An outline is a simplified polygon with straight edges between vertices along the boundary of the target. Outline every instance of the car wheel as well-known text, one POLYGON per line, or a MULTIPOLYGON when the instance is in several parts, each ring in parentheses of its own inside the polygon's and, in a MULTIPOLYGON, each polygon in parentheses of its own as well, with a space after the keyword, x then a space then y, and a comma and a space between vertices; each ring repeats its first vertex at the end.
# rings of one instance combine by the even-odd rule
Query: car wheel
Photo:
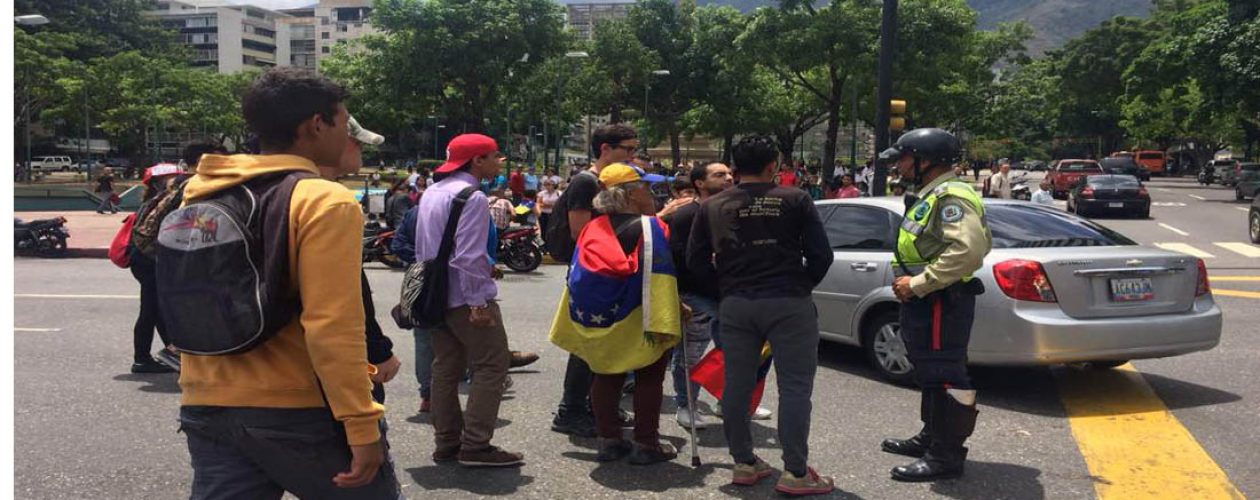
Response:
POLYGON ((900 335, 899 317, 897 310, 886 310, 865 322, 862 338, 862 348, 870 364, 879 372, 880 376, 898 385, 912 385, 914 376, 914 368, 908 357, 908 351, 900 335))
POLYGON ((1253 209, 1250 214, 1249 231, 1250 238, 1252 243, 1260 243, 1260 211, 1253 209))

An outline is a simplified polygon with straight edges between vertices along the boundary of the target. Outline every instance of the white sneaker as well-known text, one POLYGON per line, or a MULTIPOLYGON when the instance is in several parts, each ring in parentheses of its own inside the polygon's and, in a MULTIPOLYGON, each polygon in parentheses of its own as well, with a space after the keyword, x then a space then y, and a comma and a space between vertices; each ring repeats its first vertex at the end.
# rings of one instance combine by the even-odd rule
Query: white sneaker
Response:
MULTIPOLYGON (((751 420, 768 420, 773 416, 773 412, 769 409, 759 405, 755 412, 751 416, 751 420)), ((720 401, 715 407, 715 416, 722 417, 722 409, 720 401)))
MULTIPOLYGON (((708 418, 703 412, 695 412, 695 428, 702 429, 720 425, 720 423, 708 418)), ((687 408, 678 408, 676 414, 676 419, 679 425, 685 428, 689 428, 691 424, 690 420, 692 415, 691 410, 687 408)))

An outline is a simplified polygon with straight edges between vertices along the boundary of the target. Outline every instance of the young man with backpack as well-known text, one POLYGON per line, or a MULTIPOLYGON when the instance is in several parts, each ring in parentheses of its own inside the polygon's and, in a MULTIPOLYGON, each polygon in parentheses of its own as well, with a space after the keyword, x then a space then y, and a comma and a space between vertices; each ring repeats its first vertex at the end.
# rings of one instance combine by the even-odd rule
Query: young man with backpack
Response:
POLYGON ((522 454, 504 450, 491 444, 511 358, 501 314, 496 300, 497 294, 488 248, 490 229, 489 207, 485 194, 478 190, 479 179, 493 178, 502 168, 502 156, 494 139, 480 134, 463 134, 452 139, 447 148, 447 161, 435 170, 436 183, 427 190, 419 205, 416 229, 415 259, 429 266, 446 266, 445 311, 442 324, 430 329, 433 358, 432 368, 431 407, 436 445, 432 458, 436 462, 457 462, 465 466, 499 467, 520 465, 525 461, 522 454), (461 412, 458 386, 468 368, 473 371, 466 408, 461 412), (435 259, 444 254, 450 261, 440 262, 435 259))
MULTIPOLYGON (((164 323, 159 312, 155 256, 156 252, 155 241, 162 216, 180 202, 180 186, 185 178, 185 172, 175 165, 159 164, 145 170, 142 181, 146 188, 142 204, 135 214, 127 244, 128 266, 133 276, 140 285, 140 310, 133 330, 134 350, 134 361, 131 369, 132 373, 161 373, 178 372, 181 366, 179 353, 170 346, 164 323), (151 357, 148 353, 154 334, 155 329, 165 346, 151 357)), ((203 154, 225 152, 218 144, 194 143, 184 149, 183 159, 188 168, 195 171, 198 161, 203 154)))
MULTIPOLYGON (((567 188, 557 201, 550 217, 546 240, 548 253, 555 260, 570 264, 578 237, 587 223, 599 214, 592 201, 601 190, 598 176, 603 168, 614 163, 624 163, 634 158, 640 144, 635 129, 624 124, 611 124, 597 128, 592 135, 591 152, 596 160, 590 168, 573 176, 567 188)), ((552 431, 583 437, 595 437, 596 433, 590 398, 593 374, 586 362, 574 355, 570 355, 563 385, 563 394, 552 425, 552 431)))
POLYGON ((387 446, 380 423, 385 408, 372 400, 372 377, 377 371, 367 360, 360 276, 362 215, 352 193, 340 184, 319 178, 317 165, 337 165, 349 139, 345 89, 313 71, 282 67, 261 74, 244 93, 242 104, 246 124, 257 135, 262 155, 206 156, 183 189, 184 205, 165 218, 159 238, 158 267, 163 313, 175 344, 183 351, 181 429, 187 436, 193 471, 192 499, 278 497, 286 490, 302 498, 398 498, 400 491, 392 466, 386 459, 387 446), (233 254, 241 240, 246 255, 233 254), (250 217, 236 216, 243 205, 250 217))

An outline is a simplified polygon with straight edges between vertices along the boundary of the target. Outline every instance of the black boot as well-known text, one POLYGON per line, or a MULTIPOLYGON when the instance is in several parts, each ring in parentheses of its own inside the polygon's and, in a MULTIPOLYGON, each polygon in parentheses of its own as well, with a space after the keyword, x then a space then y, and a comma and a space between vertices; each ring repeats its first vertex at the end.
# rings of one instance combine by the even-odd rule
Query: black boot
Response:
POLYGON ((963 475, 966 456, 968 449, 962 445, 973 432, 978 412, 974 405, 968 406, 959 402, 951 396, 943 393, 943 397, 933 398, 930 427, 933 438, 930 447, 922 458, 908 465, 897 467, 891 470, 892 479, 907 482, 925 482, 957 478, 963 475))
POLYGON ((921 401, 920 418, 924 425, 922 430, 916 435, 908 439, 885 439, 880 446, 883 452, 919 458, 923 456, 930 446, 932 441, 928 426, 931 401, 940 389, 923 389, 921 393, 921 401))

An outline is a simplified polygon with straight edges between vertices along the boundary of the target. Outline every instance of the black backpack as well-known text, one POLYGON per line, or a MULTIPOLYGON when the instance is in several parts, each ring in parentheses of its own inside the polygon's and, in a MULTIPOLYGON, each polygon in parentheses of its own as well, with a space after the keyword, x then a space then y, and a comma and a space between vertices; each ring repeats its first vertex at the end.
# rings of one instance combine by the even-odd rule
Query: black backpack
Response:
POLYGON ((297 181, 318 176, 304 171, 288 171, 262 176, 175 209, 163 219, 157 239, 157 285, 160 314, 171 343, 181 351, 199 355, 223 355, 245 352, 271 338, 300 311, 300 300, 290 287, 288 244, 290 198, 297 181))
POLYGON ((449 282, 449 263, 455 242, 455 233, 465 204, 477 188, 469 187, 461 191, 453 201, 443 234, 437 255, 431 260, 413 263, 405 272, 401 286, 400 303, 391 310, 391 315, 399 327, 403 329, 440 327, 445 324, 445 314, 447 309, 449 282))
MULTIPOLYGON (((570 198, 572 190, 566 189, 557 200, 550 217, 548 226, 545 230, 545 245, 547 253, 555 260, 566 264, 570 263, 575 250, 576 242, 571 233, 568 217, 570 198)), ((579 176, 584 175, 595 176, 587 170, 576 174, 579 176)))

